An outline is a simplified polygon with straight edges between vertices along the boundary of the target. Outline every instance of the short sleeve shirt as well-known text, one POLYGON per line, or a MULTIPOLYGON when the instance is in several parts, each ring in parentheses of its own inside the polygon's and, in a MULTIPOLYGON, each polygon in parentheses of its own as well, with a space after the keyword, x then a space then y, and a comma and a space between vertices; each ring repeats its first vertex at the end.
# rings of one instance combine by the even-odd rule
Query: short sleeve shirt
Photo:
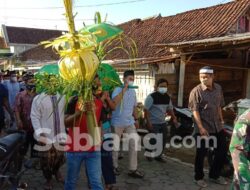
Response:
MULTIPOLYGON (((210 133, 216 133, 220 131, 221 131, 222 127, 219 116, 219 108, 223 107, 225 103, 224 104, 224 99, 222 90, 221 86, 215 83, 214 82, 212 90, 210 90, 203 85, 201 84, 197 86, 191 91, 189 99, 189 108, 193 111, 198 111, 200 115, 203 127, 210 133)), ((198 132, 197 125, 196 127, 196 132, 198 132)))
POLYGON ((152 124, 162 124, 166 123, 165 119, 166 115, 166 112, 173 109, 172 101, 167 93, 166 94, 162 94, 158 92, 155 92, 151 94, 147 96, 147 97, 144 104, 145 109, 146 109, 149 111, 150 115, 149 117, 152 124))
MULTIPOLYGON (((136 93, 134 89, 129 89, 128 87, 128 89, 123 95, 123 97, 120 103, 112 113, 111 124, 115 127, 126 127, 134 125, 135 122, 134 119, 133 115, 134 107, 136 107, 137 103, 136 93)), ((116 87, 112 94, 112 99, 116 97, 117 95, 121 93, 122 89, 121 87, 116 87)))
MULTIPOLYGON (((83 112, 83 114, 79 120, 75 122, 75 126, 69 128, 68 133, 70 139, 68 139, 67 144, 69 148, 65 151, 72 152, 81 152, 81 148, 83 147, 87 147, 88 145, 89 149, 85 151, 92 152, 98 149, 100 147, 98 146, 89 146, 87 143, 86 139, 84 138, 78 139, 85 134, 88 134, 88 130, 86 118, 86 116, 83 112), (80 141, 80 142, 77 141, 81 140, 80 141), (80 146, 82 147, 77 147, 80 146)), ((67 107, 65 114, 71 115, 75 113, 75 112, 78 108, 77 109, 78 99, 76 96, 72 98, 67 107)), ((98 122, 100 119, 102 107, 102 101, 98 99, 95 99, 95 104, 96 118, 98 122)))

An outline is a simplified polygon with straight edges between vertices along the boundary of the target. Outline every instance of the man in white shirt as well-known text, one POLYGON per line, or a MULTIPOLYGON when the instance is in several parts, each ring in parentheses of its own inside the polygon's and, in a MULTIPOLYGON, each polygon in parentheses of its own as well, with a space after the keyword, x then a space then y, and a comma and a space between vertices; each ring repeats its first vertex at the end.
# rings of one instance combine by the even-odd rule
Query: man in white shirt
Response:
POLYGON ((34 130, 36 140, 40 142, 44 146, 34 147, 40 152, 39 156, 41 157, 41 167, 43 171, 44 176, 47 180, 44 189, 52 189, 52 175, 55 175, 56 181, 64 183, 64 179, 59 171, 60 167, 64 164, 65 160, 64 155, 64 151, 63 153, 64 147, 61 145, 65 144, 66 138, 65 127, 64 122, 64 118, 65 98, 58 94, 54 95, 50 95, 43 93, 36 96, 33 101, 32 105, 31 114, 31 119, 34 130))

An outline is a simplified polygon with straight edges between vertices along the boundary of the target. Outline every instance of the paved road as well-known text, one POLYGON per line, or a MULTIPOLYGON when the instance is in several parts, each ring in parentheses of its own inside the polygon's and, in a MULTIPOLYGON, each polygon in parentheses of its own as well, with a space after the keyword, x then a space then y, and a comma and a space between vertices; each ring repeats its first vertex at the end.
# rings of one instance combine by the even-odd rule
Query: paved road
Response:
MULTIPOLYGON (((190 165, 186 165, 168 157, 167 163, 162 164, 156 161, 148 162, 144 157, 142 153, 139 153, 139 168, 143 170, 146 174, 145 179, 134 179, 127 176, 127 169, 126 164, 128 163, 126 154, 124 159, 120 161, 120 165, 124 172, 117 178, 117 184, 120 190, 197 190, 202 189, 193 184, 193 167, 190 165)), ((29 186, 28 190, 42 190, 43 185, 45 181, 40 170, 30 170, 23 176, 22 181, 28 182, 29 186)), ((83 167, 77 188, 77 190, 82 190, 87 189, 86 180, 84 173, 84 169, 83 167)), ((230 186, 223 186, 210 183, 209 182, 209 186, 204 190, 228 190, 230 186)), ((63 190, 63 184, 58 184, 54 179, 53 183, 54 185, 54 190, 63 190)), ((65 170, 65 165, 62 169, 63 173, 65 170)))

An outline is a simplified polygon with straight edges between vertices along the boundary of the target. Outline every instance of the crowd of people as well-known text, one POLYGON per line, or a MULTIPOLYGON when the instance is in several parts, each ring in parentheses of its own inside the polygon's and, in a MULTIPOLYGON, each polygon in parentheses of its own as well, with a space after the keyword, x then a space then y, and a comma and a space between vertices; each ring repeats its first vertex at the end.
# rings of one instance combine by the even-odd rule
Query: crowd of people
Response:
MULTIPOLYGON (((68 100, 62 95, 58 93, 43 92, 37 95, 36 88, 36 82, 33 73, 24 73, 19 79, 15 72, 0 73, 0 128, 1 136, 5 135, 3 129, 7 127, 15 127, 26 132, 26 141, 21 154, 27 157, 40 159, 40 166, 46 181, 44 185, 45 190, 53 189, 52 179, 54 175, 58 183, 64 183, 65 190, 74 190, 79 179, 81 164, 85 164, 85 171, 90 189, 98 190, 107 189, 105 190, 117 189, 116 178, 122 172, 119 166, 119 154, 121 147, 121 139, 128 138, 128 177, 143 179, 145 173, 138 168, 138 152, 139 136, 136 131, 139 126, 138 120, 136 92, 133 86, 135 75, 134 70, 126 70, 123 76, 124 85, 116 88, 111 92, 102 91, 102 84, 97 74, 94 80, 93 87, 94 102, 84 102, 84 109, 81 109, 81 99, 75 95, 68 100), (84 136, 90 133, 88 126, 87 114, 93 107, 100 131, 102 140, 99 144, 91 143, 91 138, 84 136), (61 167, 66 164, 66 173, 62 174, 61 167)), ((195 138, 204 137, 196 149, 194 179, 195 183, 201 187, 208 187, 204 177, 204 159, 210 146, 215 146, 215 156, 209 172, 210 181, 224 186, 228 182, 220 176, 227 149, 225 139, 222 130, 224 123, 222 109, 224 102, 222 88, 214 82, 214 70, 209 67, 202 67, 199 72, 200 84, 191 91, 189 99, 189 107, 193 113, 194 122, 195 138), (217 145, 207 145, 206 141, 207 137, 215 137, 217 145)), ((160 78, 156 83, 154 92, 148 95, 144 104, 144 114, 148 131, 153 134, 160 134, 160 139, 151 138, 149 141, 151 145, 157 144, 156 140, 160 140, 161 151, 156 154, 157 150, 148 148, 145 154, 146 158, 150 162, 155 160, 165 164, 166 158, 163 153, 165 148, 167 131, 166 114, 170 115, 175 126, 180 127, 174 112, 174 107, 168 92, 168 81, 160 78)), ((244 125, 246 129, 244 134, 241 133, 241 147, 239 148, 236 140, 232 140, 231 151, 238 160, 241 150, 249 149, 250 134, 249 130, 250 116, 246 114, 244 118, 244 124, 241 123, 240 128, 244 125)), ((241 174, 249 176, 249 169, 238 169, 239 163, 234 162, 236 172, 235 183, 235 189, 239 190, 249 187, 249 180, 241 174)), ((249 166, 249 151, 245 155, 244 164, 249 166)))

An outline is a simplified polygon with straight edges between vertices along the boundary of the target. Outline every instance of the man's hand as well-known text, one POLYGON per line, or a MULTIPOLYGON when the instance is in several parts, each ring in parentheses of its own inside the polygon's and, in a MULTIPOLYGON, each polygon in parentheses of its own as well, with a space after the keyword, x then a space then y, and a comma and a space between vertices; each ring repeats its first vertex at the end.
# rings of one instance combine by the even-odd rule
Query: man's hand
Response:
POLYGON ((94 107, 94 103, 91 101, 87 101, 89 102, 85 102, 84 107, 85 105, 85 110, 86 112, 95 110, 93 109, 94 107))
POLYGON ((177 118, 173 119, 173 123, 177 129, 178 127, 179 129, 180 125, 177 119, 175 119, 177 118))
POLYGON ((199 128, 200 135, 203 136, 209 136, 209 134, 207 130, 203 127, 199 128))
POLYGON ((108 91, 104 91, 102 97, 101 98, 103 101, 106 100, 110 99, 109 92, 108 91))
POLYGON ((129 85, 127 81, 124 85, 123 90, 122 88, 122 93, 125 93, 127 90, 129 85))
POLYGON ((74 117, 78 118, 79 117, 84 113, 81 111, 76 111, 74 115, 74 117))
POLYGON ((42 145, 46 145, 47 143, 47 139, 45 134, 43 133, 41 133, 38 139, 38 142, 42 145))

